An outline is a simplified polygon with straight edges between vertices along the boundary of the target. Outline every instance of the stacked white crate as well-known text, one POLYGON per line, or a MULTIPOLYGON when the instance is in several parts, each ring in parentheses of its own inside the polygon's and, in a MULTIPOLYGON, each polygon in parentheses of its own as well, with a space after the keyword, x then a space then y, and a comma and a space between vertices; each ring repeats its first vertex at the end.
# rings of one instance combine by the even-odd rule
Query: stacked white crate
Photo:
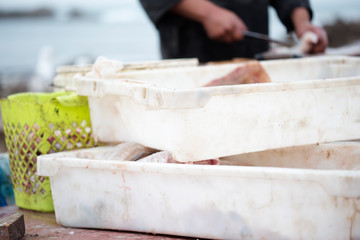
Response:
POLYGON ((77 90, 79 94, 88 96, 94 133, 101 142, 135 141, 150 147, 172 151, 178 161, 196 160, 228 156, 222 159, 223 166, 206 166, 128 162, 102 159, 102 153, 110 148, 99 148, 42 156, 38 160, 38 174, 50 176, 57 222, 65 226, 124 230, 223 239, 360 239, 360 142, 325 143, 327 142, 360 138, 360 58, 332 57, 261 62, 273 81, 265 84, 200 88, 205 83, 234 69, 238 64, 177 68, 130 72, 114 72, 101 79, 89 78, 77 79, 77 90))
POLYGON ((201 160, 263 150, 360 138, 360 58, 353 57, 323 57, 315 58, 261 62, 273 81, 269 83, 211 87, 203 88, 202 85, 235 69, 239 64, 178 68, 130 72, 107 73, 106 77, 96 78, 82 78, 78 80, 77 92, 81 95, 88 96, 93 129, 98 139, 103 142, 118 142, 127 141, 136 142, 152 148, 171 151, 177 161, 201 160))

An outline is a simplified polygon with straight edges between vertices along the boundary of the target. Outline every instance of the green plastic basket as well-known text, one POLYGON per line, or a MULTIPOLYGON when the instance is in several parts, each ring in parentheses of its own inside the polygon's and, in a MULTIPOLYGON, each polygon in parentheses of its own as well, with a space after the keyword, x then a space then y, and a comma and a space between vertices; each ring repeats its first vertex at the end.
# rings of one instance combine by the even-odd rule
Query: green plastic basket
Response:
POLYGON ((22 93, 12 95, 0 101, 4 127, 5 140, 9 155, 10 165, 16 205, 22 208, 46 212, 50 212, 54 211, 49 179, 46 177, 36 175, 37 163, 37 156, 50 153, 91 147, 95 146, 95 142, 92 133, 88 103, 86 97, 82 97, 70 92, 57 92, 55 93, 22 93))

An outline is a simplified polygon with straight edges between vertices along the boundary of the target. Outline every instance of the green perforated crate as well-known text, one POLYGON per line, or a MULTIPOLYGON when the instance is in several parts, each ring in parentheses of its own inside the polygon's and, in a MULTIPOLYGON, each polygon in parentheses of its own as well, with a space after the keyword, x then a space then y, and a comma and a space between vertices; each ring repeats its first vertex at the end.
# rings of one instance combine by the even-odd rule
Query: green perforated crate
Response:
POLYGON ((14 190, 16 205, 22 208, 40 211, 49 212, 54 211, 49 180, 48 178, 36 175, 37 164, 37 156, 50 153, 91 147, 95 146, 95 142, 92 133, 88 104, 87 99, 70 92, 57 92, 55 93, 23 93, 11 95, 6 99, 1 100, 1 109, 4 127, 5 139, 9 155, 12 179, 14 190))

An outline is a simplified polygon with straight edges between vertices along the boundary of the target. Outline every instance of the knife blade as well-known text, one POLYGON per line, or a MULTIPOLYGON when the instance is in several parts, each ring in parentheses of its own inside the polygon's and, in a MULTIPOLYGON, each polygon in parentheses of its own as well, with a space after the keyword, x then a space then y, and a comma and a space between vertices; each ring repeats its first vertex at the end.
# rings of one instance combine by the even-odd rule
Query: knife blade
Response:
POLYGON ((277 43, 277 44, 282 45, 289 47, 295 46, 294 45, 294 43, 288 42, 286 42, 278 40, 271 38, 267 35, 256 32, 248 31, 244 31, 243 34, 244 36, 252 38, 264 40, 265 41, 277 43))

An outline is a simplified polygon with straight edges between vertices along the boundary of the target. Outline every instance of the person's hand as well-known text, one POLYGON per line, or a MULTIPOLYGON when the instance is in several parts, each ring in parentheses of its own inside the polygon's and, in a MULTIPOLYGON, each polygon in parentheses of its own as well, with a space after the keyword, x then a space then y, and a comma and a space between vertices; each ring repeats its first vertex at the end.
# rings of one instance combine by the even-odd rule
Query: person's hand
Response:
POLYGON ((312 53, 323 53, 327 47, 328 45, 328 40, 326 32, 323 28, 317 27, 311 24, 307 23, 308 24, 303 24, 303 25, 296 28, 296 35, 300 38, 307 32, 312 32, 316 34, 318 40, 316 43, 312 44, 312 46, 309 52, 312 53))
POLYGON ((243 39, 243 32, 247 30, 247 28, 243 21, 235 14, 229 10, 218 7, 211 12, 203 19, 202 23, 209 38, 218 41, 229 43, 235 42, 243 39))
POLYGON ((312 44, 311 48, 309 49, 309 53, 323 53, 327 47, 328 45, 328 40, 326 32, 323 28, 314 26, 310 21, 310 18, 309 13, 307 9, 302 7, 299 7, 294 10, 292 14, 292 20, 294 24, 296 34, 299 39, 307 32, 312 32, 316 34, 318 40, 317 42, 312 44))
POLYGON ((182 0, 173 7, 170 11, 180 15, 198 22, 202 24, 209 38, 215 40, 229 43, 237 41, 243 39, 243 31, 247 30, 246 26, 240 18, 234 13, 211 2, 207 0, 182 0))

